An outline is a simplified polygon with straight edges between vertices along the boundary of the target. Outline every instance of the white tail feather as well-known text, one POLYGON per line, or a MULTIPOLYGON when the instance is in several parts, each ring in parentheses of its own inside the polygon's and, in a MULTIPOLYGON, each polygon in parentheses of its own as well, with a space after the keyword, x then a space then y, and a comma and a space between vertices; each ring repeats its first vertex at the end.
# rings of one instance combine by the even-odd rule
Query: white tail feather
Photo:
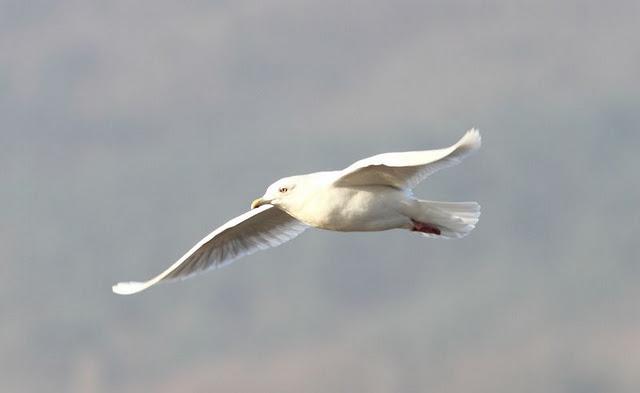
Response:
POLYGON ((435 238, 460 238, 469 234, 475 227, 479 219, 480 213, 480 205, 476 202, 444 202, 420 200, 419 203, 421 214, 417 219, 421 222, 432 225, 440 230, 440 234, 423 233, 425 236, 435 238))

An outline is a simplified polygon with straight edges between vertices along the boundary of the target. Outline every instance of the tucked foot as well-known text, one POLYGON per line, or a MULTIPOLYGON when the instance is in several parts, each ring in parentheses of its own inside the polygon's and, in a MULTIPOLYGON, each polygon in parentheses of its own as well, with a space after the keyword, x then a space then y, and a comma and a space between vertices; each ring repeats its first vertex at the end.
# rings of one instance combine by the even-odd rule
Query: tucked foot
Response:
POLYGON ((439 228, 432 224, 424 223, 411 219, 411 220, 413 224, 413 228, 410 230, 424 233, 437 235, 441 235, 441 231, 439 228))

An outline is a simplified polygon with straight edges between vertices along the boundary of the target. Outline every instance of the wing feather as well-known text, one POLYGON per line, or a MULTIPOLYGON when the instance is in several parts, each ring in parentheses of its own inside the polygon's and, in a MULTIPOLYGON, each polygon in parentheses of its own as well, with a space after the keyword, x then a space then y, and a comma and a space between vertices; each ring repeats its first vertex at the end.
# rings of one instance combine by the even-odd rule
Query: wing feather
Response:
POLYGON ((297 220, 283 211, 271 205, 264 205, 247 212, 229 221, 205 237, 170 267, 155 277, 145 282, 122 282, 112 286, 113 292, 123 295, 137 293, 161 281, 185 278, 202 271, 213 268, 224 266, 241 257, 258 251, 277 246, 295 237, 304 231, 308 226, 297 220))
POLYGON ((411 189, 430 175, 439 170, 456 164, 469 154, 481 146, 481 138, 478 129, 471 129, 455 144, 447 148, 434 150, 386 153, 370 157, 356 162, 342 171, 334 185, 341 186, 387 185, 400 189, 411 189))

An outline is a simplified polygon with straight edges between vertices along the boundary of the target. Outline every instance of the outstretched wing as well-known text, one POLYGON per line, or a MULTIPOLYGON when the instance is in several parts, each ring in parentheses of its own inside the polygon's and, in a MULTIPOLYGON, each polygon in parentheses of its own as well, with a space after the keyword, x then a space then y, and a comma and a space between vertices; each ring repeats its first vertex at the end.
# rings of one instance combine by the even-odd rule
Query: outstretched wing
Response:
POLYGON ((457 164, 466 156, 481 146, 481 138, 478 130, 471 129, 455 144, 447 148, 435 150, 387 153, 381 154, 360 160, 343 170, 333 185, 340 186, 386 185, 401 189, 411 189, 431 174, 441 169, 457 164))
POLYGON ((145 282, 121 282, 112 287, 113 292, 124 295, 140 292, 161 281, 183 278, 208 269, 225 265, 245 255, 251 254, 259 250, 277 246, 295 237, 304 231, 307 226, 281 210, 271 205, 264 205, 258 208, 253 209, 227 222, 204 238, 169 268, 155 277, 145 282))

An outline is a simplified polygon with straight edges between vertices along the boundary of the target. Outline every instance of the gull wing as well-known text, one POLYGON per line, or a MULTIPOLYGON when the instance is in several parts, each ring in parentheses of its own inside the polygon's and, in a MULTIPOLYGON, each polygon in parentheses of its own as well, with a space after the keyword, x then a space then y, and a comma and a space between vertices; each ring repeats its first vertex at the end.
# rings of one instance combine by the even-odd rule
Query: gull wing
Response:
POLYGON ((169 268, 155 277, 145 282, 121 282, 112 287, 113 292, 124 295, 140 292, 161 281, 185 278, 196 273, 209 269, 223 266, 245 255, 251 254, 257 251, 277 246, 295 237, 304 231, 308 226, 297 220, 285 212, 271 205, 264 205, 251 210, 231 220, 215 230, 199 242, 190 250, 169 268))
POLYGON ((469 154, 481 146, 481 138, 478 129, 471 129, 455 144, 447 148, 434 150, 386 153, 374 156, 360 160, 341 171, 338 178, 334 182, 334 186, 356 186, 379 185, 391 186, 400 189, 411 189, 431 174, 439 170, 456 164, 469 154))

